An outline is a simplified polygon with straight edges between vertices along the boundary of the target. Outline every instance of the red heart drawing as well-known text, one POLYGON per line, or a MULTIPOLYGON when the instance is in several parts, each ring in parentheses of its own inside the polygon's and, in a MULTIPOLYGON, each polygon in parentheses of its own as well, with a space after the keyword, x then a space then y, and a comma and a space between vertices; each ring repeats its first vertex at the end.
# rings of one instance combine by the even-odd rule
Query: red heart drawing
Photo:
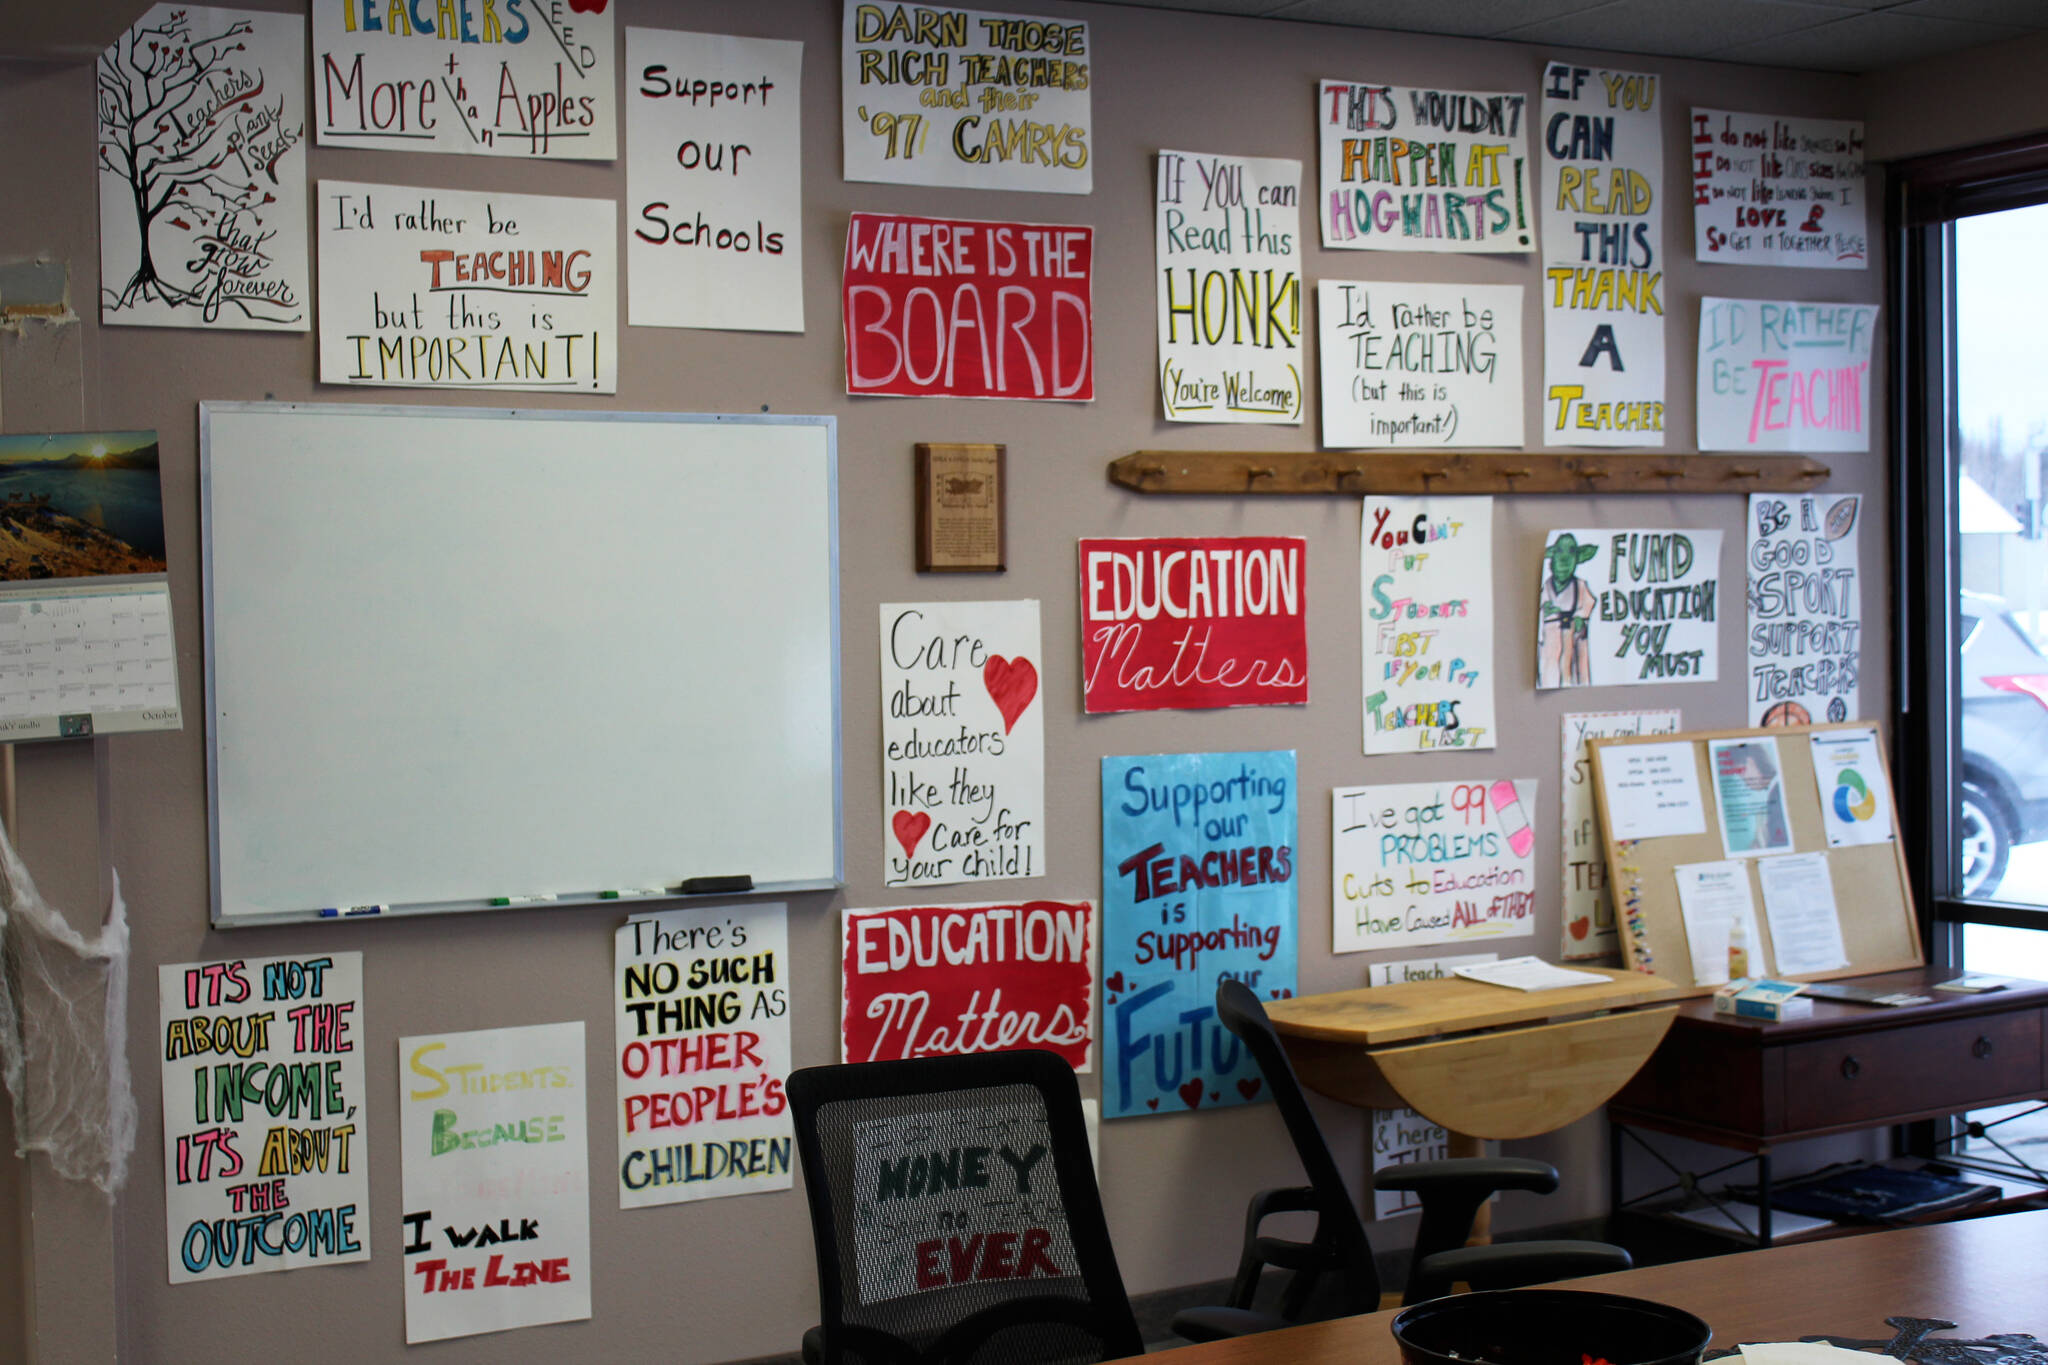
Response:
POLYGON ((895 837, 904 850, 906 858, 913 857, 916 848, 932 824, 932 817, 926 812, 897 811, 891 818, 891 825, 895 837))
POLYGON ((1291 989, 1282 988, 1270 990, 1270 998, 1276 999, 1291 998, 1292 994, 1291 989))
POLYGON ((1199 1077, 1190 1080, 1178 1088, 1178 1093, 1190 1109, 1198 1107, 1203 1095, 1204 1087, 1203 1081, 1199 1077))
POLYGON ((1236 1086, 1240 1094, 1248 1101, 1252 1099, 1258 1093, 1262 1086, 1262 1077, 1252 1077, 1237 1080, 1236 1086))
POLYGON ((1574 939, 1583 940, 1586 936, 1590 928, 1590 918, 1582 917, 1570 922, 1568 928, 1574 939))
POLYGON ((607 6, 609 0, 570 0, 570 8, 572 12, 602 14, 607 6))
POLYGON ((1159 1104, 1159 1100, 1156 1096, 1147 1100, 1148 1109, 1157 1110, 1159 1104))
POLYGON ((1126 983, 1123 975, 1120 970, 1109 977, 1105 978, 1104 983, 1105 988, 1110 991, 1120 993, 1125 989, 1126 983))
POLYGON ((1011 661, 997 654, 988 659, 983 674, 985 687, 1003 717, 1007 735, 1035 696, 1038 688, 1038 674, 1030 660, 1019 657, 1011 661))

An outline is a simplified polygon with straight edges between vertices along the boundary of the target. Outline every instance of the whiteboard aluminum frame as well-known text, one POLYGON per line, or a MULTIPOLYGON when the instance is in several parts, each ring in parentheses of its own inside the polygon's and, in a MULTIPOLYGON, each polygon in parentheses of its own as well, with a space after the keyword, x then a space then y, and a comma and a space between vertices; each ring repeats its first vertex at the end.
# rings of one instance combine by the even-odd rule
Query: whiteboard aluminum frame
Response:
POLYGON ((603 888, 560 894, 541 905, 498 906, 486 898, 389 904, 372 915, 324 915, 317 909, 222 916, 216 709, 211 440, 211 416, 215 413, 302 413, 318 415, 642 423, 705 425, 770 425, 822 427, 824 433, 827 483, 830 651, 833 663, 831 695, 833 850, 833 878, 755 884, 747 893, 718 893, 715 898, 840 890, 845 884, 844 775, 837 419, 829 415, 660 413, 356 403, 201 401, 199 407, 199 491, 203 649, 202 654, 207 766, 209 913, 212 928, 227 929, 302 922, 605 904, 635 911, 703 898, 665 891, 661 896, 602 897, 603 888))

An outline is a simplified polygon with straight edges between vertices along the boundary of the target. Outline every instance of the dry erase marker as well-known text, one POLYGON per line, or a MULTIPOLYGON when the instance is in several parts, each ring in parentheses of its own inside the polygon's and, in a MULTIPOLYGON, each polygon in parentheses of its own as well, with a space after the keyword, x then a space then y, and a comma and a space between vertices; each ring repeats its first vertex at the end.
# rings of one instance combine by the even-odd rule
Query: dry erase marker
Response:
POLYGON ((492 897, 488 903, 494 907, 503 907, 519 905, 553 902, 558 898, 551 894, 538 894, 532 895, 492 897))
POLYGON ((629 897, 656 896, 667 894, 663 888, 626 888, 614 890, 604 890, 599 893, 599 900, 611 900, 629 897))
POLYGON ((382 904, 368 904, 364 905, 320 908, 319 915, 326 918, 350 917, 381 914, 387 907, 382 904))

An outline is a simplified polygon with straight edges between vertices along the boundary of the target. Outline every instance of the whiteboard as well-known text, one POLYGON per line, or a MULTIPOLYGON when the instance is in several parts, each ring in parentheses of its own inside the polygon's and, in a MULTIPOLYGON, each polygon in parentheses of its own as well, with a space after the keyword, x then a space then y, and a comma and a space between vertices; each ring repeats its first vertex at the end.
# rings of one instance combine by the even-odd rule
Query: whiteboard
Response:
POLYGON ((213 922, 219 926, 362 913, 483 909, 496 899, 578 901, 697 878, 748 875, 763 892, 831 888, 843 879, 838 665, 836 427, 832 417, 714 416, 342 405, 202 403, 201 488, 213 922))

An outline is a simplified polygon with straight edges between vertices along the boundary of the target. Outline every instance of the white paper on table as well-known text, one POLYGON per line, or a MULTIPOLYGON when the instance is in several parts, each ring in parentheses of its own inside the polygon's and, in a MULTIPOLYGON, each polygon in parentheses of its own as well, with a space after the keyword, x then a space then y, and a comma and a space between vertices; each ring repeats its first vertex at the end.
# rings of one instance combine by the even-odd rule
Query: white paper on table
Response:
POLYGON ((1674 870, 1696 985, 1720 985, 1730 980, 1728 961, 1732 926, 1740 916, 1744 925, 1750 958, 1748 975, 1768 974, 1745 861, 1728 860, 1677 866, 1674 870))
POLYGON ((1670 743, 1603 747, 1601 755, 1610 837, 1617 841, 1704 833, 1706 826, 1693 745, 1688 741, 1670 743))
MULTIPOLYGON (((1744 1365, 1870 1365, 1872 1358, 1869 1353, 1844 1348, 1821 1342, 1804 1342, 1745 1343, 1738 1348, 1744 1365)), ((1780 1228, 1778 1220, 1782 1215, 1773 1213, 1773 1235, 1804 1229, 1780 1228)))
POLYGON ((1890 842, 1895 836, 1889 787, 1878 747, 1878 733, 1874 729, 1821 732, 1810 736, 1813 771, 1830 848, 1890 842))
POLYGON ((1817 852, 1759 859, 1757 869, 1778 974, 1796 975, 1833 970, 1848 965, 1826 854, 1817 852))
POLYGON ((1459 967, 1454 974, 1459 977, 1481 983, 1525 991, 1537 991, 1577 986, 1604 984, 1610 979, 1601 974, 1561 968, 1531 954, 1490 963, 1459 967))

